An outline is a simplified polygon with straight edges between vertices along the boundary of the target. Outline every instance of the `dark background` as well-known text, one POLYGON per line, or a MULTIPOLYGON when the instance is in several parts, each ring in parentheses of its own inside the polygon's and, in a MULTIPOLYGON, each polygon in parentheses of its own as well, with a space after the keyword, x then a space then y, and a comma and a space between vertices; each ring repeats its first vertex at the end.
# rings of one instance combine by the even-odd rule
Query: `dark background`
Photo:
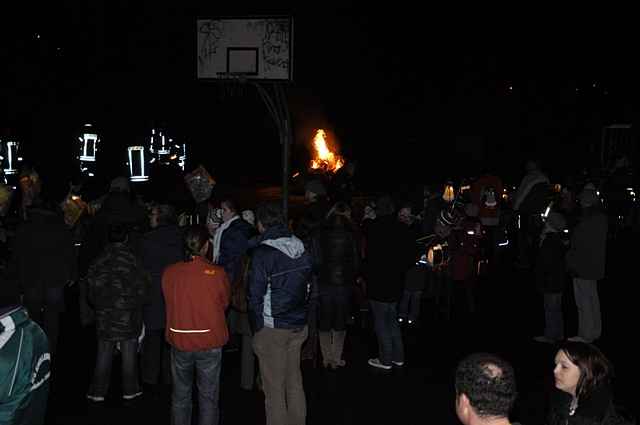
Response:
POLYGON ((345 4, 338 8, 322 2, 295 7, 275 1, 259 5, 211 2, 95 1, 67 1, 1 6, 0 134, 14 134, 23 142, 25 157, 46 173, 65 178, 74 168, 76 133, 86 121, 96 124, 102 136, 100 171, 104 178, 116 175, 124 164, 125 147, 146 138, 152 125, 164 125, 175 139, 188 142, 193 157, 207 166, 218 180, 236 184, 279 183, 281 166, 277 129, 252 86, 237 89, 231 97, 228 86, 196 80, 196 18, 201 17, 292 14, 295 21, 294 44, 294 82, 287 85, 296 138, 292 158, 293 170, 304 168, 314 128, 323 127, 334 132, 345 157, 359 159, 361 179, 373 187, 411 182, 439 182, 449 177, 475 174, 485 165, 495 168, 506 179, 519 180, 524 159, 539 156, 552 176, 570 174, 595 161, 592 152, 605 124, 635 122, 637 85, 633 26, 623 22, 625 10, 594 10, 591 20, 580 16, 581 9, 561 15, 559 10, 442 11, 401 4, 376 8, 345 4))

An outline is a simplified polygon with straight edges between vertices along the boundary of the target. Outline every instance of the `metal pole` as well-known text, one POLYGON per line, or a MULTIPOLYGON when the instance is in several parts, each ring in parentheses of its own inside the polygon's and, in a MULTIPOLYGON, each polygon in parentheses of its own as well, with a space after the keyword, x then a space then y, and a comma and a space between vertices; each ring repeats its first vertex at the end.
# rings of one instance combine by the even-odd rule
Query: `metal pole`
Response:
POLYGON ((283 160, 282 193, 283 199, 283 212, 285 220, 288 224, 289 194, 289 181, 288 177, 290 173, 290 160, 289 162, 290 154, 289 155, 290 148, 290 144, 288 132, 286 129, 288 128, 288 124, 286 120, 285 120, 283 132, 281 139, 283 146, 282 148, 283 160))

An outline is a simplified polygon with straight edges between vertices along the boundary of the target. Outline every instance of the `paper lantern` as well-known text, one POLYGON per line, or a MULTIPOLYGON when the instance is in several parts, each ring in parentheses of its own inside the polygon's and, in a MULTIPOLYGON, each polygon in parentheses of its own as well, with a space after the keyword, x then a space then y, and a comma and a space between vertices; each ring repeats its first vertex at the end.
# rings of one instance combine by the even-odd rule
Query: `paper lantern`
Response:
POLYGON ((5 175, 13 175, 18 173, 19 164, 22 160, 19 153, 20 146, 19 142, 12 140, 2 141, 2 153, 0 157, 5 175))
POLYGON ((145 154, 145 150, 144 146, 130 146, 128 149, 128 163, 130 174, 130 180, 133 182, 145 182, 149 180, 147 159, 145 154))
POLYGON ((443 200, 448 203, 453 201, 455 198, 455 192, 454 188, 452 184, 448 183, 445 187, 443 193, 443 200))

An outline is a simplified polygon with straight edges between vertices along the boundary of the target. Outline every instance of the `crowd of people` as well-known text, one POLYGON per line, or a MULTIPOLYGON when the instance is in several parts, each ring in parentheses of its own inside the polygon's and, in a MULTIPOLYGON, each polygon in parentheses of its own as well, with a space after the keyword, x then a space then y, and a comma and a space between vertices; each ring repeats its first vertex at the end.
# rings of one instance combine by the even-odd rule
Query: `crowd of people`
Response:
MULTIPOLYGON (((594 345, 602 331, 597 282, 604 277, 608 221, 595 183, 556 190, 537 164, 531 160, 516 192, 510 192, 500 178, 488 171, 457 186, 448 183, 443 190, 425 185, 421 204, 383 194, 357 198, 352 179, 356 167, 350 165, 330 183, 311 177, 305 186, 305 203, 298 214, 287 219, 280 202, 264 202, 251 209, 241 209, 233 196, 214 196, 194 208, 189 220, 172 204, 138 202, 124 176, 112 180, 108 194, 70 220, 68 204, 76 205, 79 198, 73 190, 56 198, 33 169, 21 173, 19 202, 12 202, 11 188, 0 187, 3 245, 0 317, 0 423, 38 424, 43 422, 50 379, 54 381, 60 313, 65 309, 64 290, 70 284, 77 285, 81 324, 94 328, 97 345, 94 374, 85 396, 91 403, 103 403, 108 396, 115 349, 122 354, 122 400, 133 401, 145 393, 156 394, 164 384, 171 384, 171 411, 173 424, 191 424, 194 384, 197 389, 198 423, 218 424, 221 369, 223 357, 237 347, 241 357, 240 387, 249 391, 259 388, 264 394, 267 425, 306 423, 306 401, 300 362, 308 359, 331 371, 347 367, 349 362, 366 361, 371 368, 386 371, 406 366, 402 327, 420 327, 423 299, 434 298, 436 309, 448 318, 453 314, 475 315, 478 306, 475 293, 478 280, 499 266, 500 251, 517 235, 518 267, 531 269, 544 298, 545 330, 535 341, 560 345, 555 358, 555 393, 549 414, 549 424, 595 424, 618 419, 612 399, 612 365, 594 345), (363 312, 370 314, 378 345, 378 355, 367 359, 345 359, 344 348, 350 321, 363 312), (561 301, 569 275, 572 279, 579 321, 576 335, 566 340, 561 301)), ((513 368, 506 361, 489 354, 475 354, 462 361, 455 372, 456 413, 463 424, 505 423, 517 395, 513 368)))

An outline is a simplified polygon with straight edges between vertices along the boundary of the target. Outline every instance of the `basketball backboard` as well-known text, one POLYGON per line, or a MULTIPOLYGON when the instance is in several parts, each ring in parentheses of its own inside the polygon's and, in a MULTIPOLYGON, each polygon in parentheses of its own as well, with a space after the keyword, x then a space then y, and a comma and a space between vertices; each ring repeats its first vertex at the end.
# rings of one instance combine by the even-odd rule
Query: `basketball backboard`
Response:
POLYGON ((231 79, 241 76, 246 79, 291 81, 293 76, 293 21, 291 17, 255 17, 251 18, 225 18, 197 19, 197 44, 198 68, 197 75, 199 79, 231 79))

